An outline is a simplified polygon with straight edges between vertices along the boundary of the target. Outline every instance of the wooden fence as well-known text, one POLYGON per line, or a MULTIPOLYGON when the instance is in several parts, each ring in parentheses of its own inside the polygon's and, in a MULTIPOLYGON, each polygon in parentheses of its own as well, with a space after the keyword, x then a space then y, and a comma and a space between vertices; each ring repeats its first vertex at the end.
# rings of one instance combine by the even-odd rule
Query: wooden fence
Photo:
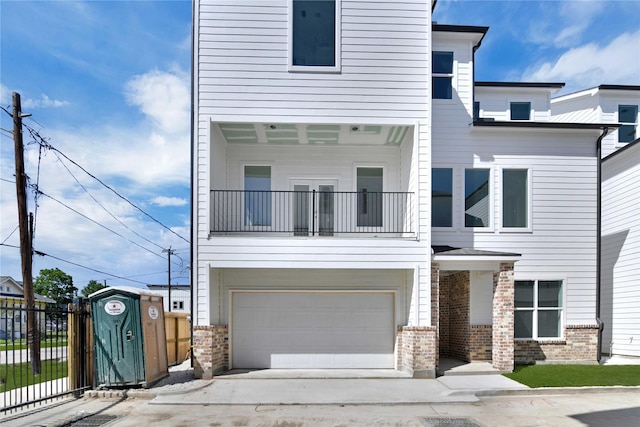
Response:
POLYGON ((189 357, 191 348, 191 337, 190 324, 188 319, 189 315, 187 313, 165 312, 165 325, 168 361, 169 366, 180 364, 189 357))

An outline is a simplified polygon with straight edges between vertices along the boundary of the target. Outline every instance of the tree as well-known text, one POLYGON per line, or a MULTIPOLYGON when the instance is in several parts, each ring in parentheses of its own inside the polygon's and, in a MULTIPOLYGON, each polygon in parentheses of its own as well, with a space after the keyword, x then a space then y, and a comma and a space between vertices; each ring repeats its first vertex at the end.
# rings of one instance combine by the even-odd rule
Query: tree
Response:
POLYGON ((41 269, 39 276, 34 279, 34 293, 49 297, 56 301, 56 306, 59 308, 72 302, 78 290, 73 284, 72 277, 61 270, 57 268, 52 269, 41 269))
POLYGON ((107 287, 95 280, 90 280, 86 286, 81 290, 81 293, 86 297, 87 297, 91 294, 105 287, 107 287))

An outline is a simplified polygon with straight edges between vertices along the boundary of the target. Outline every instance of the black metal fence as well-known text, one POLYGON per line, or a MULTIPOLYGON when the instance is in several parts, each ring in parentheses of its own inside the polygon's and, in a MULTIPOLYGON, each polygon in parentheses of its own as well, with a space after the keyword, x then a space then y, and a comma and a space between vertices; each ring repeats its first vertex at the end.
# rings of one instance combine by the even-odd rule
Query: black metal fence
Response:
POLYGON ((81 330, 87 328, 89 315, 85 310, 70 310, 66 308, 54 307, 27 309, 20 304, 0 299, 0 401, 2 405, 1 411, 6 413, 30 405, 39 404, 73 394, 77 396, 90 386, 87 381, 76 378, 73 382, 68 381, 70 372, 81 372, 80 377, 89 379, 88 366, 70 366, 70 352, 81 351, 84 355, 88 352, 86 348, 78 349, 70 348, 70 342, 77 342, 81 346, 87 344, 79 340, 72 340, 69 331, 69 321, 81 330), (31 316, 35 317, 36 330, 29 330, 31 316))
POLYGON ((273 233, 296 236, 308 236, 359 235, 363 234, 408 237, 415 235, 414 214, 414 194, 407 192, 365 192, 293 191, 255 191, 233 190, 211 190, 211 232, 222 234, 245 233, 273 233))

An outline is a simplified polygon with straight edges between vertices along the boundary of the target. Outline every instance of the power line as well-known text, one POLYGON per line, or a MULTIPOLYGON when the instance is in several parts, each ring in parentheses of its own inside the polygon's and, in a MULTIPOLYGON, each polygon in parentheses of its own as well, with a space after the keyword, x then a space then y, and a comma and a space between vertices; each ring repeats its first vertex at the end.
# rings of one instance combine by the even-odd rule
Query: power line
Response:
POLYGON ((92 178, 99 182, 99 183, 136 209, 153 221, 189 244, 191 242, 171 229, 136 205, 97 177, 89 172, 83 167, 46 141, 35 129, 23 124, 23 125, 29 132, 34 139, 40 144, 46 146, 44 147, 58 153, 92 178))

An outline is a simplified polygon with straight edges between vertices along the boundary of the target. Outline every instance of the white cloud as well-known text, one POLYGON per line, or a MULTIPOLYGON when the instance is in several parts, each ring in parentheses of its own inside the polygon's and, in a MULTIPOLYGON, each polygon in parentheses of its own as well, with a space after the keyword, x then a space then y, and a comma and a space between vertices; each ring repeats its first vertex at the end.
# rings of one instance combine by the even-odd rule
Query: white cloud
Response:
POLYGON ((27 109, 40 108, 56 108, 63 107, 69 105, 69 102, 65 100, 61 101, 62 100, 52 99, 45 94, 41 94, 40 98, 33 99, 27 98, 22 103, 22 107, 27 109))
POLYGON ((156 205, 163 207, 168 206, 186 206, 188 202, 185 198, 172 197, 160 196, 152 199, 151 202, 156 205))
POLYGON ((567 88, 581 88, 595 86, 602 84, 638 84, 638 76, 640 76, 640 30, 633 33, 623 33, 608 44, 603 46, 593 43, 586 44, 569 50, 564 53, 554 62, 546 62, 527 70, 523 75, 523 81, 558 81, 567 83, 567 88))
POLYGON ((130 104, 140 107, 142 112, 148 116, 153 122, 163 130, 170 133, 178 132, 190 128, 190 92, 188 80, 174 72, 170 73, 157 70, 153 70, 147 73, 136 76, 127 83, 125 95, 130 104))

